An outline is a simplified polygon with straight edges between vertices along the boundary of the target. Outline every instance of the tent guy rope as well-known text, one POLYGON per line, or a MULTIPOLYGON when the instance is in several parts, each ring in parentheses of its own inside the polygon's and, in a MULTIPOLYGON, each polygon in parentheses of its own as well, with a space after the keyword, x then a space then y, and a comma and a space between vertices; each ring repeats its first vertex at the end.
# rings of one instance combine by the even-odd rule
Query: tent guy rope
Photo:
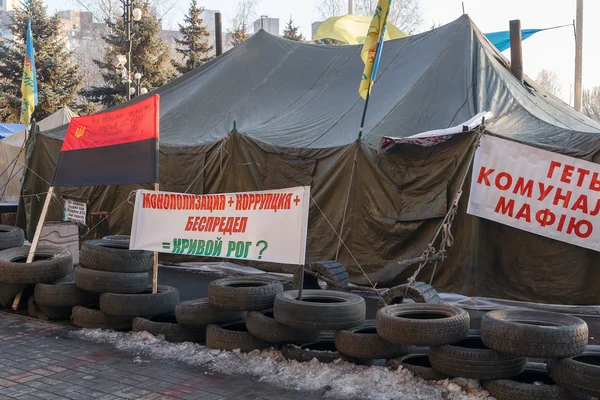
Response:
POLYGON ((354 256, 348 247, 342 239, 340 235, 335 229, 334 227, 320 207, 311 194, 311 199, 325 219, 341 243, 352 258, 367 280, 370 284, 373 290, 375 290, 385 305, 385 301, 381 295, 376 289, 376 285, 372 282, 358 261, 354 256))

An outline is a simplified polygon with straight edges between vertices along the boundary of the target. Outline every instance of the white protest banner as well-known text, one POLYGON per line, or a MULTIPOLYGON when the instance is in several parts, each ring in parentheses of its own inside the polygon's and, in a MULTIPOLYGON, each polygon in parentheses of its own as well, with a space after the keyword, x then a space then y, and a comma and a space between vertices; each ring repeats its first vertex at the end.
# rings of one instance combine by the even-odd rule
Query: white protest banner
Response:
POLYGON ((67 221, 71 221, 82 224, 82 225, 86 225, 86 216, 87 208, 85 202, 80 202, 68 199, 65 199, 65 218, 67 221))
POLYGON ((175 254, 181 254, 273 262, 301 265, 305 262, 306 241, 310 192, 310 187, 296 187, 277 190, 250 192, 202 195, 160 192, 141 190, 137 191, 130 243, 130 250, 147 250, 175 254))
POLYGON ((600 165, 490 136, 484 135, 475 155, 468 209, 468 213, 540 235, 594 250, 600 252, 600 165))

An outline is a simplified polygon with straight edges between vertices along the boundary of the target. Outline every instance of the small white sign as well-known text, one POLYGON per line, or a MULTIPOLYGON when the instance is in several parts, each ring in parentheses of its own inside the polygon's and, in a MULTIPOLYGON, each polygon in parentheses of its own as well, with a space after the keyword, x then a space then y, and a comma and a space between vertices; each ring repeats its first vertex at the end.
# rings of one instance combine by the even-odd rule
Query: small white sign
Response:
POLYGON ((87 208, 86 203, 72 200, 68 199, 65 199, 65 206, 66 220, 82 224, 82 225, 86 225, 86 218, 87 208))
POLYGON ((272 262, 301 265, 305 262, 307 228, 310 197, 310 187, 296 187, 284 189, 265 191, 201 195, 141 190, 137 191, 131 234, 130 249, 155 251, 165 253, 272 262))
POLYGON ((471 189, 467 213, 550 238, 593 250, 600 251, 600 171, 600 165, 590 162, 547 151, 488 135, 484 135, 475 154, 472 176, 471 189))

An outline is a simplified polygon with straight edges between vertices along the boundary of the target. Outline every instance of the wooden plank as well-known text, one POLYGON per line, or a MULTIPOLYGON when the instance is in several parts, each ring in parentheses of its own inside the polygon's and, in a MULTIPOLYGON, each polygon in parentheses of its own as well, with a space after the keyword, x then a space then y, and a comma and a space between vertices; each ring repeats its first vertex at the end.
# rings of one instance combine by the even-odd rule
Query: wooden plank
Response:
MULTIPOLYGON (((27 258, 26 263, 30 263, 34 260, 35 254, 38 244, 41 233, 47 214, 50 202, 53 196, 54 188, 53 186, 50 186, 44 203, 36 229, 32 243, 27 258)), ((12 309, 16 311, 18 308, 23 292, 19 292, 15 298, 13 302, 12 309)))

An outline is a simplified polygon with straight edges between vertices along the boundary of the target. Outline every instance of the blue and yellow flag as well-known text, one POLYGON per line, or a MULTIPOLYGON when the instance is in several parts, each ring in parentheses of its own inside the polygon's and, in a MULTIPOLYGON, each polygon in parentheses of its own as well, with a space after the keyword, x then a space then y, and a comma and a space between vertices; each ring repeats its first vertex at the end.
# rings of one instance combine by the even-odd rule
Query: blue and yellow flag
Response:
POLYGON ((31 28, 31 21, 28 21, 28 26, 26 42, 26 51, 21 89, 22 95, 22 102, 20 122, 28 126, 29 126, 33 112, 38 103, 37 78, 35 64, 34 52, 31 28))
POLYGON ((361 52, 361 58, 365 65, 359 89, 359 95, 365 100, 370 91, 372 84, 375 80, 383 45, 388 16, 391 5, 391 0, 379 0, 377 7, 370 25, 368 33, 361 52))

